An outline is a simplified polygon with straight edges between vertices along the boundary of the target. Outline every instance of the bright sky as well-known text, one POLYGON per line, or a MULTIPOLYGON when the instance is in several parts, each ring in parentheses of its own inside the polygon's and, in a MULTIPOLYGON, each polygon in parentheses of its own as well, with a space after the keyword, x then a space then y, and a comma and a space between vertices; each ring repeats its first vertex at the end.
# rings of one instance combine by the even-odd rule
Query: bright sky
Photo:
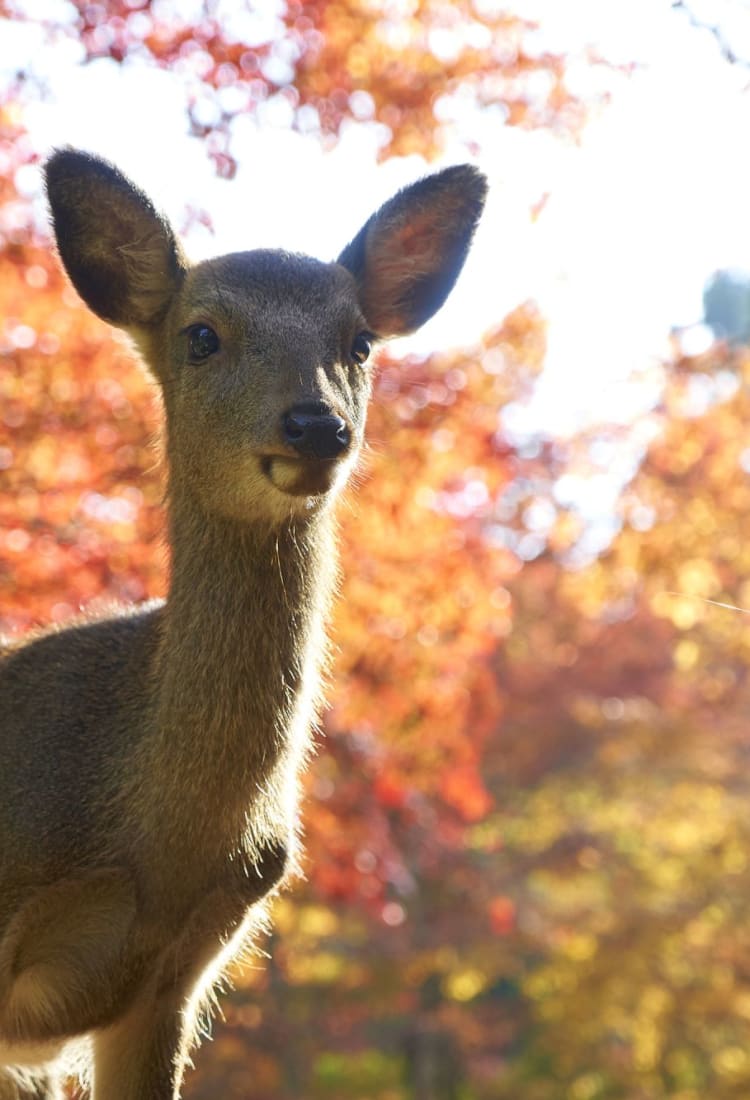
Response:
MULTIPOLYGON (((590 124, 581 147, 566 146, 547 135, 512 130, 488 119, 471 121, 492 186, 489 208, 461 283, 442 313, 404 347, 426 350, 470 344, 520 301, 533 296, 550 322, 547 370, 529 409, 512 411, 518 430, 572 430, 593 418, 629 419, 643 408, 649 391, 626 383, 633 372, 659 360, 670 327, 700 320, 703 281, 718 266, 750 266, 750 221, 745 212, 749 192, 750 71, 726 64, 711 37, 692 27, 661 0, 528 0, 514 6, 542 19, 546 38, 561 49, 591 41, 615 61, 640 63, 633 75, 617 80, 612 104, 590 124), (551 195, 536 222, 529 211, 544 193, 551 195)), ((288 132, 280 104, 270 105, 257 120, 240 119, 236 129, 241 168, 233 182, 217 180, 200 144, 187 136, 182 89, 168 73, 101 62, 80 68, 66 45, 45 46, 37 27, 12 22, 0 28, 0 78, 28 63, 44 74, 52 92, 50 102, 33 106, 26 121, 40 150, 69 142, 108 155, 141 184, 179 225, 187 202, 210 211, 217 235, 195 234, 188 243, 194 255, 275 244, 332 258, 381 200, 426 170, 416 158, 376 165, 377 135, 366 125, 348 127, 338 147, 325 155, 313 139, 288 132)), ((750 42, 748 9, 736 4, 748 21, 732 32, 750 42)), ((35 171, 20 181, 30 192, 39 187, 35 171)), ((48 5, 58 8, 63 0, 38 0, 40 17, 48 5)), ((583 65, 572 80, 592 79, 583 65)), ((465 159, 458 145, 445 159, 465 159)))

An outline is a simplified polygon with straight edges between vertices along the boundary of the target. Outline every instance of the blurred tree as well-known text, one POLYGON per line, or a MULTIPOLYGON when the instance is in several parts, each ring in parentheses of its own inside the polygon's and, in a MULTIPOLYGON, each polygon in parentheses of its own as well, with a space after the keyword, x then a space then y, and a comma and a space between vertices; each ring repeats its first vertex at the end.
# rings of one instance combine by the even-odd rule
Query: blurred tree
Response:
POLYGON ((731 64, 746 67, 750 64, 750 54, 747 48, 747 33, 750 28, 750 4, 745 0, 712 0, 711 4, 702 3, 698 0, 671 0, 671 6, 674 11, 687 18, 695 28, 712 36, 722 56, 731 64))
POLYGON ((496 1095, 535 1097, 733 1097, 747 1096, 750 1068, 745 1046, 750 988, 746 959, 748 904, 748 632, 742 610, 748 603, 748 461, 744 436, 749 414, 747 357, 718 347, 697 360, 676 355, 669 366, 659 431, 621 504, 623 527, 608 553, 583 571, 562 574, 543 560, 525 568, 513 586, 515 633, 503 651, 502 678, 510 689, 501 744, 493 741, 484 774, 497 803, 496 827, 504 838, 508 893, 516 904, 518 933, 514 938, 520 989, 534 1026, 496 1095))
POLYGON ((720 270, 715 273, 707 283, 703 293, 704 319, 717 338, 727 340, 732 344, 746 344, 750 339, 750 274, 737 270, 720 270))
MULTIPOLYGON (((421 0, 399 5, 388 0, 293 0, 274 6, 218 0, 101 0, 72 0, 40 10, 33 0, 0 0, 0 17, 25 21, 43 29, 49 41, 73 43, 80 64, 104 58, 119 64, 151 64, 167 68, 183 90, 192 132, 204 139, 221 175, 233 175, 236 164, 231 138, 231 121, 275 97, 300 131, 334 138, 345 119, 379 124, 383 155, 436 152, 447 132, 460 136, 470 114, 479 109, 496 117, 499 124, 550 128, 562 134, 577 135, 590 106, 604 96, 591 85, 585 96, 573 91, 567 75, 570 58, 548 45, 538 23, 524 14, 524 4, 421 0)), ((51 92, 49 74, 31 64, 17 74, 25 80, 24 98, 51 92)), ((599 63, 591 50, 585 50, 580 59, 590 68, 599 63)))

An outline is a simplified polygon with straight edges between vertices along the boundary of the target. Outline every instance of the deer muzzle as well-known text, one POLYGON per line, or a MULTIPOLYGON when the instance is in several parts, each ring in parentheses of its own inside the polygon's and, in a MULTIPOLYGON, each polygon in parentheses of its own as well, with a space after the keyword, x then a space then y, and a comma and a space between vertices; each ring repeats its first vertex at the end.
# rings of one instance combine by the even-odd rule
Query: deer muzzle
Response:
POLYGON ((280 453, 268 455, 262 459, 262 469, 275 488, 291 496, 306 497, 323 496, 344 480, 344 460, 353 450, 352 430, 346 420, 331 410, 327 405, 311 402, 292 406, 282 415, 280 423, 280 441, 283 448, 280 453))

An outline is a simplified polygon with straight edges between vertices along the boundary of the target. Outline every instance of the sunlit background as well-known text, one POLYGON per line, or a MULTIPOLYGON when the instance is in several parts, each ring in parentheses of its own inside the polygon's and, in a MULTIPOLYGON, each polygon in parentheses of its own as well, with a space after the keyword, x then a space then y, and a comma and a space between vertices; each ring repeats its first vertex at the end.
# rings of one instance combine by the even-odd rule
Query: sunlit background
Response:
POLYGON ((39 166, 51 148, 69 143, 106 155, 137 180, 183 231, 191 255, 272 245, 333 258, 381 200, 431 167, 471 159, 488 173, 492 196, 458 289, 434 321, 383 354, 370 423, 370 450, 360 485, 343 506, 343 588, 334 626, 337 658, 324 744, 310 773, 305 811, 309 876, 278 903, 268 957, 241 972, 187 1086, 186 1097, 267 1100, 739 1100, 750 1095, 750 683, 750 441, 747 437, 750 321, 750 4, 742 0, 288 0, 0 0, 0 628, 13 636, 87 609, 164 593, 160 479, 152 443, 159 403, 124 346, 80 307, 51 254, 39 166))

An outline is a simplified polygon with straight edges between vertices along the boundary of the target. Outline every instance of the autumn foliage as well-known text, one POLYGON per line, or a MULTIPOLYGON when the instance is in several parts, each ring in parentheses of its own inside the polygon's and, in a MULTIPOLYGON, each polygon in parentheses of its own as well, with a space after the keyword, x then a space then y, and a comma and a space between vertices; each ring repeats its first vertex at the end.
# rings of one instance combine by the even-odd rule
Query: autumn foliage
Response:
MULTIPOLYGON (((586 483, 602 444, 624 445, 622 428, 523 445, 505 428, 503 408, 528 396, 545 361, 545 319, 526 301, 465 351, 380 362, 364 467, 341 512, 344 580, 333 629, 336 653, 325 733, 309 777, 305 819, 308 878, 277 904, 269 957, 243 970, 190 1080, 187 1096, 292 1100, 616 1100, 738 1100, 750 1093, 750 838, 748 750, 750 631, 744 609, 750 607, 749 359, 719 344, 696 359, 672 349, 636 473, 620 494, 612 543, 598 558, 585 555, 586 518, 560 505, 559 479, 572 473, 586 483)), ((92 609, 164 594, 157 397, 125 346, 77 303, 14 181, 17 169, 36 154, 22 127, 30 88, 16 81, 5 89, 0 116, 0 627, 12 635, 92 609)), ((290 2, 261 43, 208 3, 190 20, 172 3, 76 3, 50 31, 79 41, 83 59, 105 55, 125 65, 135 55, 183 74, 192 128, 225 175, 233 170, 227 119, 270 95, 283 95, 294 107, 294 124, 332 141, 344 120, 373 119, 384 126, 383 153, 436 151, 451 125, 450 104, 459 93, 507 123, 576 132, 590 106, 566 90, 566 58, 540 46, 536 28, 507 5, 415 1, 409 5, 290 2), (219 106, 210 123, 194 107, 206 95, 219 106)), ((33 5, 4 0, 0 13, 32 20, 33 5)))

